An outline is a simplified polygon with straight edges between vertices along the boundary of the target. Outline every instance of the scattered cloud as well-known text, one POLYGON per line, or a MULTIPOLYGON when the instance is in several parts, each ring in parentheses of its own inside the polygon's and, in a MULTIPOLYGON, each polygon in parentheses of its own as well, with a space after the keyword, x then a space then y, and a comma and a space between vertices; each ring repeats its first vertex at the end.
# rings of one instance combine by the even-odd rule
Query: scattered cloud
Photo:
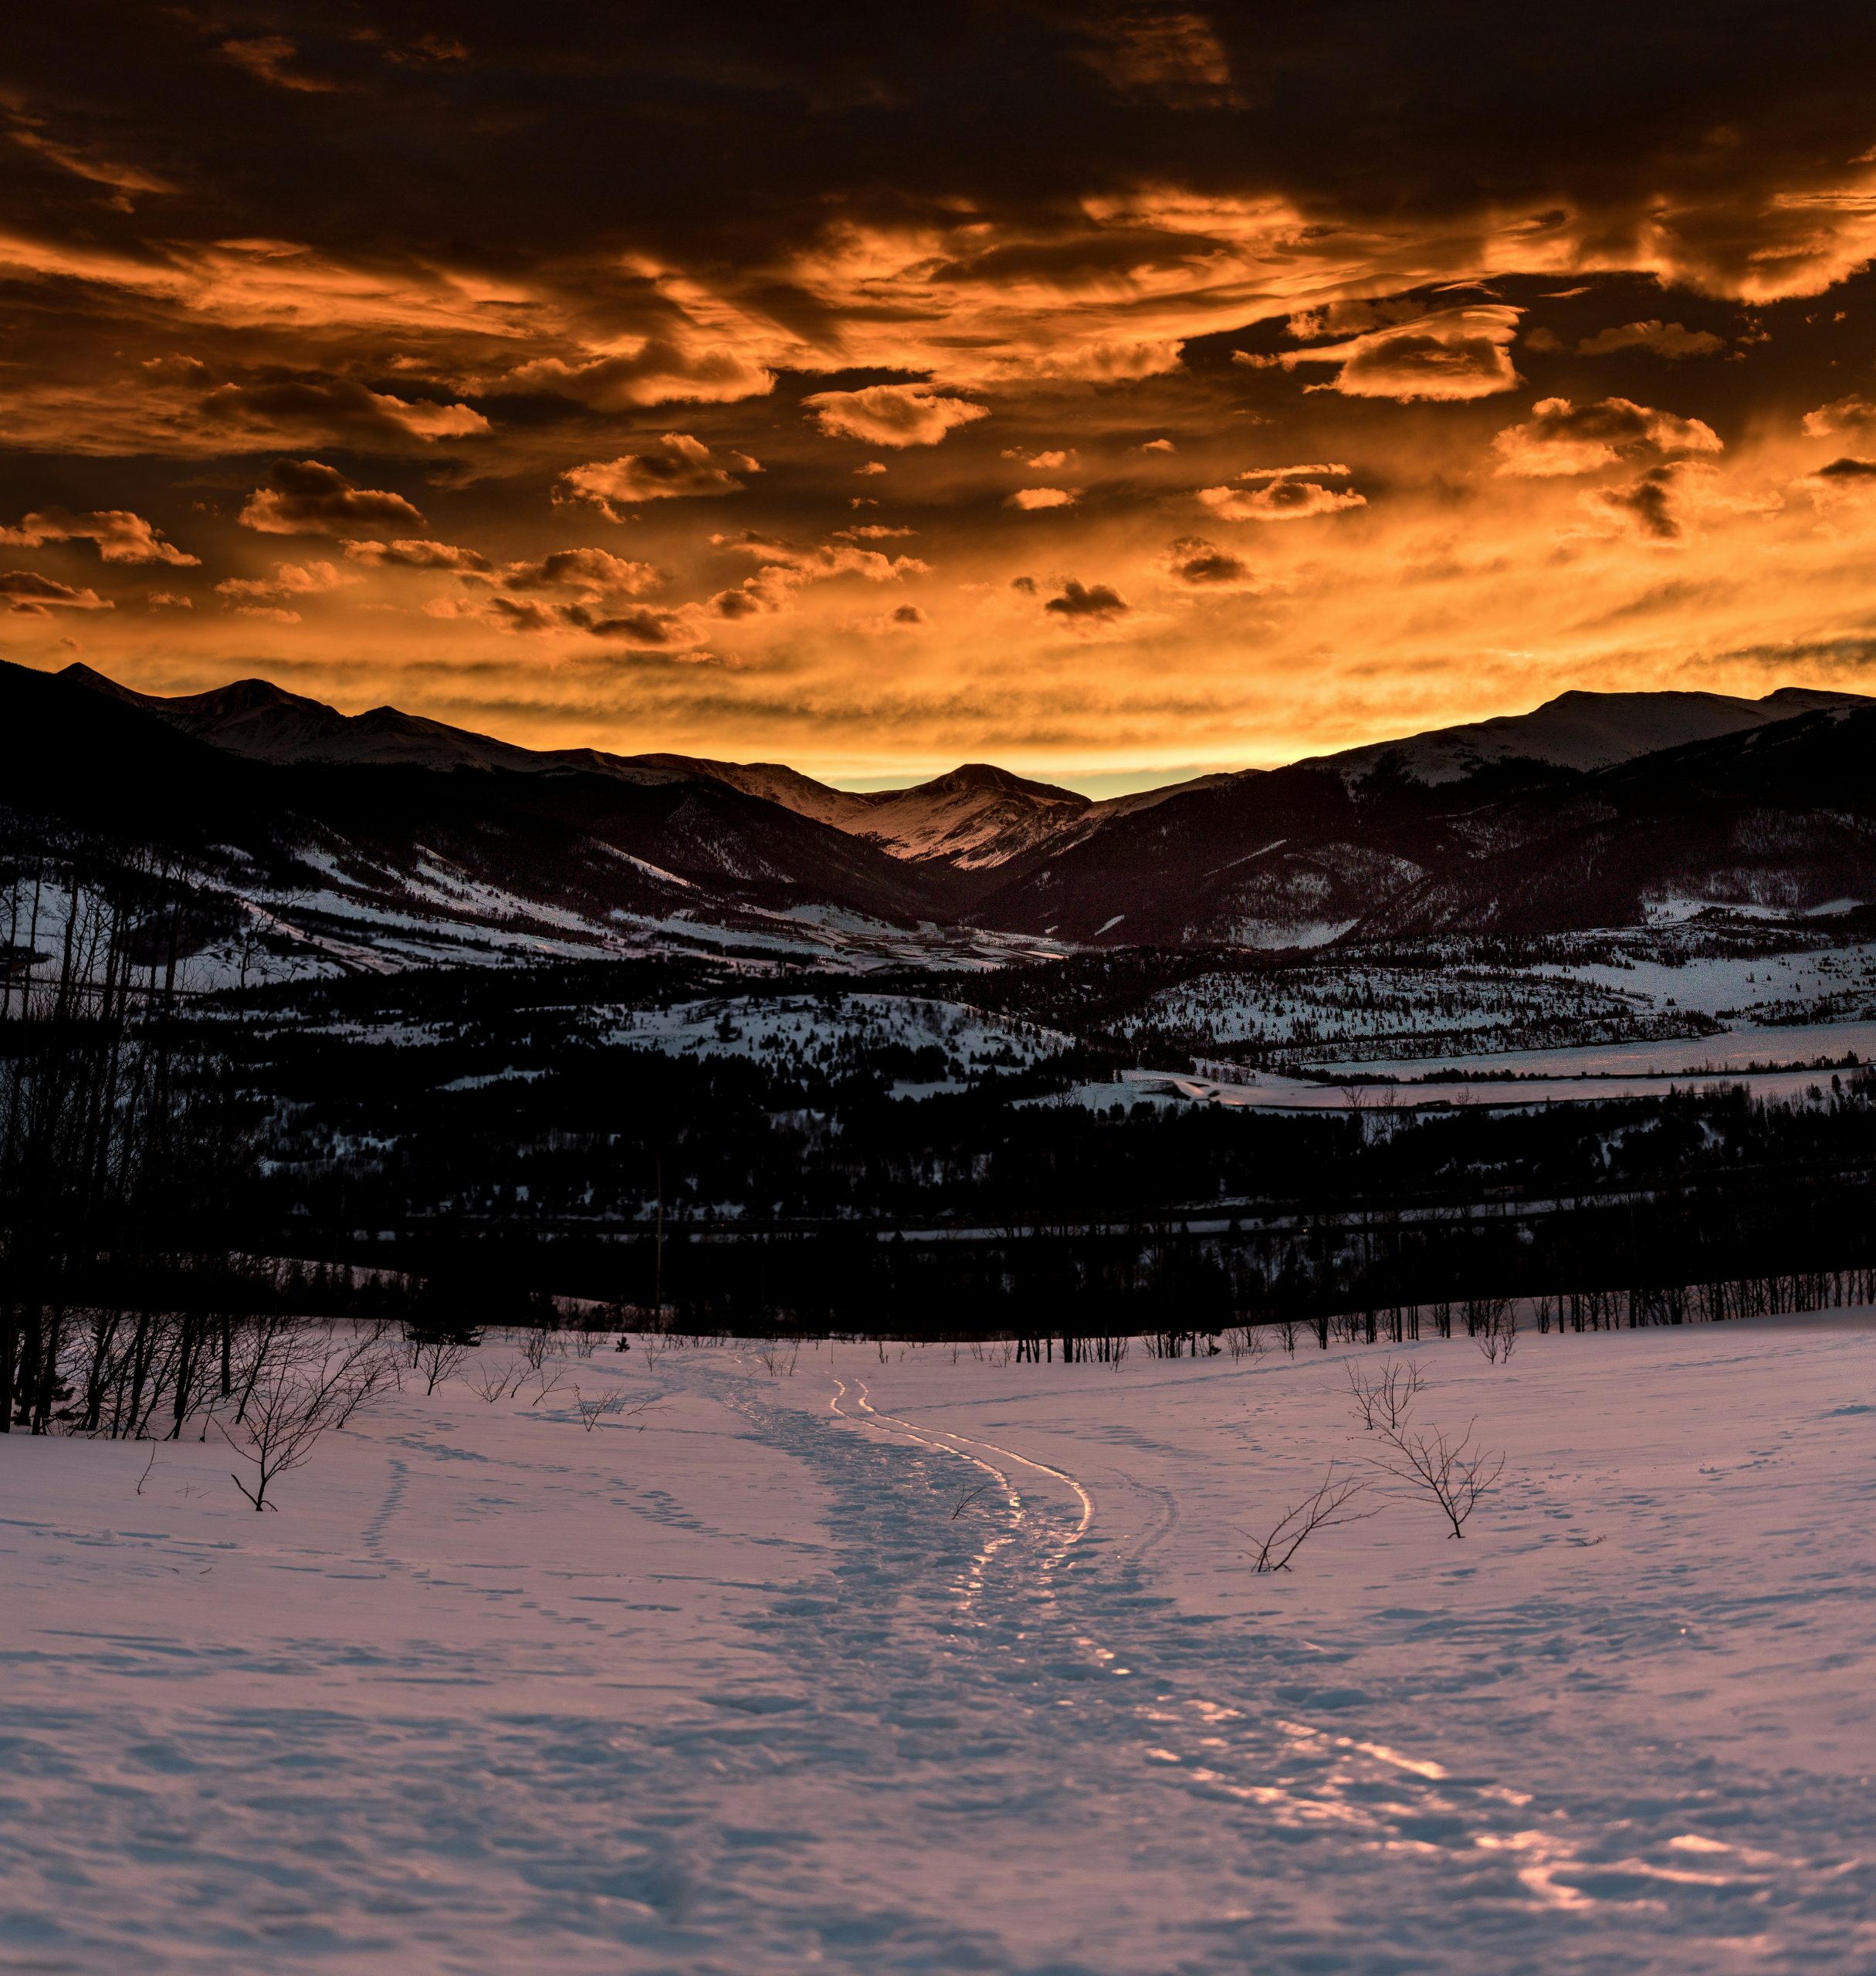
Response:
POLYGON ((591 462, 568 470, 554 487, 555 502, 589 505, 613 522, 623 522, 630 507, 659 499, 723 496, 743 492, 747 484, 736 475, 762 471, 759 463, 748 455, 727 450, 719 453, 692 435, 671 431, 661 436, 657 452, 624 455, 610 461, 591 462))
POLYGON ((1350 467, 1343 463, 1329 462, 1251 468, 1241 470, 1236 478, 1241 482, 1299 479, 1306 477, 1347 477, 1353 472, 1350 467))
POLYGON ((42 615, 55 608, 95 611, 113 609, 114 604, 91 589, 69 585, 28 570, 0 571, 0 598, 15 614, 42 615))
POLYGON ((573 588, 588 594, 638 597, 662 586, 665 574, 648 563, 625 560, 598 548, 578 548, 554 551, 537 560, 514 562, 507 565, 500 579, 501 588, 513 593, 573 588))
POLYGON ((1184 537, 1170 543, 1160 563, 1165 572, 1174 582, 1194 589, 1223 590, 1261 587, 1250 566, 1238 557, 1200 537, 1184 537))
POLYGON ((1127 613, 1131 607, 1112 587, 1104 584, 1085 585, 1074 578, 1065 580, 1060 594, 1048 600, 1042 608, 1060 620, 1077 624, 1109 622, 1127 613))
POLYGON ((928 574, 930 566, 919 559, 902 555, 896 557, 838 541, 808 547, 751 530, 734 536, 713 536, 713 545, 725 551, 749 555, 761 567, 735 587, 720 591, 709 599, 708 608, 719 618, 737 619, 783 611, 804 586, 844 576, 854 576, 870 582, 892 582, 928 574))
POLYGON ((1086 30, 1092 43, 1082 51, 1082 59, 1123 95, 1150 98, 1180 108, 1228 107, 1240 101, 1234 86, 1228 54, 1209 20, 1202 13, 1184 8, 1139 7, 1090 22, 1086 30))
POLYGON ((1824 404, 1805 415, 1801 427, 1806 435, 1815 438, 1834 437, 1847 434, 1859 435, 1876 430, 1876 402, 1860 394, 1852 394, 1824 404))
POLYGON ((1031 470, 1045 472, 1058 470, 1067 465, 1079 456, 1074 449, 1053 449, 1029 453, 1020 448, 1004 448, 1001 456, 1004 458, 1020 462, 1031 470))
POLYGON ((235 607, 262 604, 279 604, 290 598, 308 597, 363 581, 362 576, 341 569, 329 560, 299 564, 276 562, 271 576, 261 578, 229 578, 216 584, 215 590, 235 607))
POLYGON ((1596 471, 1640 453, 1651 452, 1666 458, 1722 452, 1722 442, 1707 424, 1614 397, 1578 407, 1564 398, 1539 400, 1529 421, 1502 430, 1492 441, 1498 475, 1528 478, 1575 475, 1596 471))
POLYGON ((15 527, 0 527, 0 544, 37 548, 49 543, 89 541, 93 543, 102 561, 118 563, 159 563, 177 567, 197 566, 201 560, 166 541, 152 523, 128 510, 103 510, 76 515, 59 508, 28 513, 15 527))
POLYGON ((1063 508, 1075 504, 1082 490, 1055 487, 1031 487, 1017 490, 1007 497, 1004 505, 1018 510, 1032 511, 1063 508))
POLYGON ((775 386, 773 370, 729 344, 687 347, 665 337, 646 337, 629 352, 610 354, 580 361, 550 357, 533 360, 505 374, 497 387, 504 391, 545 392, 606 411, 677 402, 732 402, 769 394, 775 386))
POLYGON ((493 430, 487 418, 466 404, 402 399, 349 379, 315 377, 221 384, 205 394, 196 408, 198 416, 225 431, 230 448, 252 445, 344 444, 362 450, 408 451, 412 441, 422 448, 446 440, 486 438, 493 430))
POLYGON ((1690 331, 1680 323, 1650 320, 1605 329, 1577 343, 1578 354, 1588 356, 1607 354, 1627 349, 1642 349, 1668 359, 1714 354, 1726 349, 1725 340, 1708 331, 1690 331))
POLYGON ((222 42, 222 52, 229 59, 264 83, 293 92, 313 93, 331 93, 338 88, 335 83, 291 72, 285 66, 296 58, 297 45, 283 36, 271 35, 245 39, 232 39, 222 42))
POLYGON ((1282 354, 1278 361, 1287 369, 1302 365, 1334 364, 1338 372, 1330 387, 1347 396, 1410 400, 1466 401, 1514 389, 1520 381, 1509 350, 1523 313, 1515 307, 1493 304, 1453 309, 1420 316, 1395 326, 1378 329, 1336 343, 1282 354))
POLYGON ((367 540, 350 540, 344 546, 344 554, 352 559, 381 567, 397 567, 466 573, 487 573, 492 567, 489 557, 475 550, 430 540, 405 539, 388 542, 367 540))
POLYGON ((1635 480, 1622 486, 1597 490, 1584 497, 1593 510, 1628 522, 1643 536, 1657 541, 1674 541, 1682 534, 1682 521, 1675 499, 1677 490, 1675 469, 1665 465, 1650 469, 1635 480))
POLYGON ((1223 486, 1197 490, 1196 499, 1218 519, 1227 521, 1287 521, 1310 519, 1366 506, 1366 497, 1351 489, 1332 489, 1312 481, 1278 479, 1251 489, 1223 486))
POLYGON ((893 448, 938 445, 950 431, 989 416, 988 408, 965 399, 941 394, 927 384, 879 384, 853 391, 832 391, 810 394, 802 400, 823 432, 831 436, 856 438, 893 448))
POLYGON ((251 494, 239 516, 239 525, 262 533, 345 535, 386 523, 422 529, 425 524, 421 513, 404 497, 390 491, 357 488, 339 471, 322 462, 310 460, 276 462, 266 476, 267 484, 251 494))

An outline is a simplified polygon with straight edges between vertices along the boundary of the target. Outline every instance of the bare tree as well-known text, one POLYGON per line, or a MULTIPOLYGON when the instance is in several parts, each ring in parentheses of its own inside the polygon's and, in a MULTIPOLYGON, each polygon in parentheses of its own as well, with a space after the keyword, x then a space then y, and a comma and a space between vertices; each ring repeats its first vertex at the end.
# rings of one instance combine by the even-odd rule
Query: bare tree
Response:
POLYGON ((1253 1324, 1231 1327, 1226 1331, 1226 1342, 1234 1362, 1248 1357, 1255 1359, 1262 1357, 1269 1348, 1268 1338, 1261 1326, 1253 1324))
POLYGON ((252 1382, 232 1426, 216 1415, 215 1423, 233 1450, 253 1468, 252 1486, 236 1473, 231 1477, 256 1511, 276 1507, 267 1494, 277 1477, 304 1463, 325 1432, 343 1427, 360 1406, 398 1382, 395 1360, 375 1330, 344 1335, 330 1328, 298 1334, 273 1351, 252 1382))
POLYGON ((1353 1510, 1349 1506, 1363 1493, 1367 1485, 1360 1476, 1337 1475, 1333 1462, 1316 1491, 1286 1511, 1266 1535, 1259 1538, 1246 1532, 1256 1548, 1251 1554, 1254 1571, 1259 1575, 1286 1570, 1301 1547, 1317 1531, 1366 1518, 1375 1511, 1353 1510))
POLYGON ((1377 1373, 1368 1373, 1351 1359, 1344 1364, 1352 1399, 1365 1428, 1391 1435, 1402 1427, 1424 1383, 1418 1365, 1387 1360, 1377 1373))
POLYGON ((1431 1497, 1449 1523, 1453 1539, 1463 1538, 1463 1526, 1485 1494, 1497 1483, 1506 1464, 1504 1453, 1485 1450, 1475 1443, 1475 1421, 1455 1440, 1442 1430, 1411 1433, 1403 1429, 1387 1433, 1386 1438, 1393 1453, 1377 1461, 1378 1467, 1431 1497))

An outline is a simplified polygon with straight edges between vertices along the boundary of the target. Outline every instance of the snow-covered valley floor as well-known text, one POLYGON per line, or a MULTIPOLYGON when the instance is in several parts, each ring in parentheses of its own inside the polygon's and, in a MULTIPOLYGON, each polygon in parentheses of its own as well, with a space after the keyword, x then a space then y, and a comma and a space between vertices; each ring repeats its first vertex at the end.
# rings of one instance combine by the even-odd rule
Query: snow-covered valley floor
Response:
POLYGON ((943 1348, 802 1347, 791 1374, 752 1350, 694 1348, 569 1360, 560 1390, 485 1404, 462 1380, 391 1400, 281 1480, 277 1515, 248 1511, 215 1440, 146 1443, 1 1440, 0 1969, 303 1972, 1102 1972, 1859 1971, 1876 1967, 1875 1321, 1869 1312, 1684 1330, 1524 1338, 1510 1366, 1490 1367, 1464 1339, 1352 1355, 1414 1359, 1426 1376, 1415 1417, 1505 1450, 1505 1476, 1454 1543, 1431 1507, 1390 1482, 1362 1501, 1371 1518, 1318 1534, 1285 1575, 1254 1575, 1246 1551, 1333 1460, 1360 1463, 1375 1447, 1350 1408, 1342 1348, 1248 1358, 1032 1367, 943 1348), (649 1406, 583 1428, 576 1402, 616 1385, 649 1406))

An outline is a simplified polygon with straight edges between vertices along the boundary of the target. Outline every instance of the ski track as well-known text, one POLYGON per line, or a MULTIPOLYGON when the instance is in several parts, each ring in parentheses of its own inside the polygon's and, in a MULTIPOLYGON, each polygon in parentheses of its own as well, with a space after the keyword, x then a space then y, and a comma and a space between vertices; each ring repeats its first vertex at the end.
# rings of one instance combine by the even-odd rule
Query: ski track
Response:
MULTIPOLYGON (((1250 1968, 1278 1975, 1846 1971, 1876 1967, 1867 1795, 1853 1779, 1759 1773, 1681 1746, 1600 1745, 1566 1751, 1569 1782, 1472 1769, 1429 1738, 1425 1696, 1475 1677, 1448 1662, 1384 1690, 1343 1681, 1333 1645, 1303 1663, 1270 1634, 1183 1611, 1154 1586, 1150 1560, 1179 1518, 1173 1492, 1127 1474, 1124 1440, 1102 1440, 1100 1487, 1014 1446, 875 1409, 863 1381, 835 1379, 825 1406, 800 1404, 753 1374, 699 1352, 665 1358, 666 1389, 724 1406, 825 1491, 831 1539, 815 1577, 773 1585, 741 1623, 772 1678, 696 1680, 669 1706, 604 1721, 504 1709, 499 1653, 470 1639, 396 1650, 414 1704, 402 1715, 214 1697, 216 1675, 251 1670, 138 1636, 75 1636, 68 1659, 196 1688, 194 1735, 100 1710, 0 1709, 0 1969, 556 1972, 972 1971, 987 1976, 1198 1976, 1250 1968), (124 1859, 164 1886, 161 1902, 97 1900, 124 1859), (1108 1538, 1101 1503, 1139 1500, 1144 1534, 1129 1548, 1108 1538)), ((359 1539, 358 1568, 395 1576, 432 1568, 390 1551, 416 1450, 456 1460, 467 1451, 403 1436, 359 1539)), ((526 1604, 557 1624, 547 1644, 604 1678, 619 1639, 604 1580, 585 1614, 526 1604)), ((1530 1673, 1548 1667, 1545 1616, 1526 1615, 1530 1673)), ((671 1499, 638 1484, 637 1514, 680 1516, 671 1499)))
MULTIPOLYGON (((1146 1559, 1177 1519, 1175 1504, 1132 1557, 1100 1565, 1095 1498, 1079 1478, 1013 1448, 875 1410, 863 1382, 836 1383, 829 1414, 881 1436, 865 1453, 803 1431, 801 1414, 743 1399, 753 1420, 822 1473, 845 1510, 874 1527, 890 1516, 901 1555, 923 1552, 938 1575, 949 1569, 968 1635, 934 1640, 930 1652, 962 1719, 980 1721, 987 1707, 1025 1745, 1018 1771, 1061 1781, 1021 1812, 1021 1829, 1072 1817, 1067 1791, 1146 1795, 1152 1832, 1136 1863, 1201 1861, 1240 1904, 1205 1918, 1168 1910, 1148 1924, 1170 1969, 1240 1968, 1251 1944, 1260 1969, 1500 1970, 1540 1954, 1546 1970, 1767 1969, 1843 1967, 1871 1940, 1864 1916, 1872 1880, 1848 1845, 1868 1819, 1845 1798, 1809 1805, 1814 1846, 1800 1859, 1750 1836, 1759 1819, 1787 1831, 1793 1808, 1778 1778, 1714 1777, 1711 1762, 1691 1760, 1674 1790, 1590 1798, 1451 1769, 1377 1697, 1321 1692, 1329 1719, 1305 1719, 1293 1664, 1275 1660, 1272 1643, 1224 1634, 1167 1610, 1145 1575, 1146 1559), (997 1480, 1005 1530, 960 1563, 943 1551, 950 1480, 926 1456, 962 1458, 997 1480), (1072 1501, 1024 1494, 973 1446, 1060 1486, 1072 1501), (1062 1709, 1073 1710, 1073 1735, 1060 1734, 1062 1709)), ((929 1606, 929 1585, 879 1565, 849 1564, 835 1612, 859 1631, 849 1654, 818 1623, 818 1650, 840 1666, 838 1713, 846 1724, 872 1717, 889 1735, 902 1704, 869 1655, 878 1599, 892 1589, 929 1606)), ((991 1778, 973 1787, 964 1771, 932 1800, 1009 1817, 991 1778)), ((1071 1956, 1049 1968, 1120 1968, 1092 1943, 1086 1962, 1071 1956)), ((1024 1968, 976 1944, 970 1967, 1024 1968)), ((862 1967, 923 1968, 880 1954, 862 1967)), ((861 1547, 869 1559, 885 1555, 875 1536, 861 1547)))

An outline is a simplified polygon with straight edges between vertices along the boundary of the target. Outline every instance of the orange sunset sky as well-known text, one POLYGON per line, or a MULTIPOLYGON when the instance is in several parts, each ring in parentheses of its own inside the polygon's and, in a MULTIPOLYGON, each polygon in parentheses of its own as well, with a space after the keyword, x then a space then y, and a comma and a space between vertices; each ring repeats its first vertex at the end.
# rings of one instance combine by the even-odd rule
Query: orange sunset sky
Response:
POLYGON ((5 657, 42 668, 83 660, 145 690, 187 692, 254 673, 354 711, 384 702, 528 743, 782 760, 831 778, 916 778, 972 758, 1100 789, 1294 756, 1531 705, 1563 689, 1864 685, 1876 607, 1876 101, 1844 84, 1871 55, 1867 9, 1685 8, 944 5, 919 9, 251 5, 92 8, 83 41, 49 8, 8 36, 0 245, 0 589, 5 657))

